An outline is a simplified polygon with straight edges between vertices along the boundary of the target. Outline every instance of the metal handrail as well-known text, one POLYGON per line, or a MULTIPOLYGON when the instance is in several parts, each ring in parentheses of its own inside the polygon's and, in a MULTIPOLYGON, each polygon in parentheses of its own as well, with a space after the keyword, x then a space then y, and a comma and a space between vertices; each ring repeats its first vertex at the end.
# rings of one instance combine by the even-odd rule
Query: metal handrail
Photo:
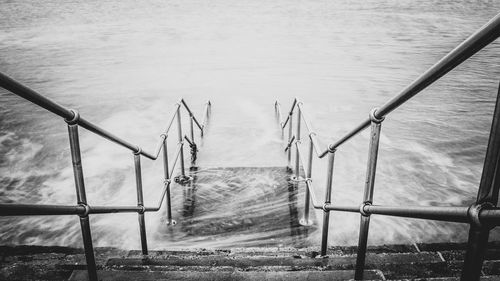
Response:
MULTIPOLYGON (((312 179, 306 177, 305 182, 311 196, 310 200, 314 209, 324 209, 334 211, 338 211, 371 214, 375 214, 391 216, 442 221, 452 222, 472 223, 474 218, 470 213, 470 207, 440 206, 385 206, 366 204, 345 206, 347 205, 322 204, 315 195, 312 179)), ((485 209, 479 213, 479 218, 480 222, 486 225, 500 225, 500 208, 494 208, 490 209, 485 209)), ((300 148, 301 143, 296 142, 296 146, 299 146, 299 156, 302 166, 305 172, 307 166, 303 158, 303 154, 300 148)))
MULTIPOLYGON (((195 146, 194 123, 199 128, 202 138, 209 119, 211 110, 211 102, 207 102, 204 111, 203 122, 200 124, 183 98, 176 104, 173 116, 169 120, 167 128, 160 136, 160 141, 156 148, 154 153, 148 153, 137 146, 116 136, 100 127, 82 118, 76 110, 68 109, 43 96, 31 89, 17 82, 4 74, 0 73, 0 86, 19 96, 24 98, 49 111, 64 118, 67 124, 70 143, 70 149, 76 189, 77 205, 44 205, 22 204, 0 204, 0 216, 39 215, 79 215, 88 273, 91 281, 98 280, 97 271, 91 234, 89 215, 94 214, 117 213, 134 212, 138 213, 142 253, 147 255, 148 251, 144 213, 153 212, 160 210, 164 199, 167 203, 167 224, 172 225, 176 223, 172 218, 170 187, 173 173, 179 159, 181 175, 175 178, 181 184, 189 182, 191 178, 185 175, 183 147, 184 149, 184 137, 191 146, 195 146), (81 157, 78 127, 83 127, 96 134, 130 150, 133 152, 135 170, 137 197, 137 206, 92 206, 87 203, 81 157), (158 204, 152 207, 145 207, 142 186, 141 155, 155 161, 163 149, 165 183, 158 204), (178 145, 173 162, 170 169, 167 150, 167 137, 175 119, 177 119, 178 145), (182 134, 181 105, 185 108, 190 118, 190 138, 182 134)), ((192 149, 192 159, 196 159, 195 154, 198 150, 192 149)), ((195 160, 191 160, 193 165, 195 160)))
POLYGON ((368 233, 371 214, 463 223, 470 224, 469 239, 461 277, 462 281, 479 280, 486 245, 490 229, 500 224, 500 210, 497 206, 500 192, 500 117, 500 86, 498 93, 483 171, 476 202, 470 206, 387 206, 373 205, 373 196, 381 125, 387 115, 466 60, 500 36, 500 13, 445 56, 394 97, 378 108, 373 109, 370 113, 368 118, 324 150, 320 149, 317 136, 304 112, 301 102, 295 97, 284 121, 282 117, 280 103, 275 101, 275 111, 283 137, 288 124, 288 137, 286 141, 286 151, 288 155, 288 169, 295 172, 293 182, 298 183, 304 181, 306 185, 304 211, 304 217, 300 221, 304 226, 312 223, 309 218, 309 205, 311 201, 314 209, 323 209, 323 222, 321 248, 321 255, 326 255, 329 224, 329 211, 353 212, 361 214, 357 257, 355 271, 355 280, 361 280, 363 276, 367 245, 368 233), (334 161, 336 149, 371 124, 370 143, 364 193, 362 203, 357 206, 344 206, 331 203, 334 161), (311 173, 314 151, 319 159, 329 154, 325 195, 325 199, 323 205, 318 201, 314 192, 311 173), (306 165, 301 148, 301 123, 305 124, 309 138, 309 157, 306 165), (291 166, 292 151, 290 147, 294 142, 296 147, 295 170, 291 166), (296 133, 293 133, 293 111, 297 111, 296 133), (306 176, 303 180, 300 176, 301 166, 306 176))
MULTIPOLYGON (((124 206, 94 206, 87 204, 87 206, 79 205, 50 205, 6 203, 0 204, 0 214, 3 216, 14 216, 37 215, 83 215, 87 212, 89 214, 119 213, 142 212, 155 212, 160 209, 164 200, 172 179, 166 179, 159 201, 156 206, 152 207, 124 206)), ((182 145, 179 144, 170 172, 170 176, 175 169, 182 145)))
MULTIPOLYGON (((161 150, 163 140, 166 136, 176 116, 176 113, 174 113, 165 131, 161 134, 159 144, 154 153, 150 153, 144 150, 140 147, 129 142, 121 138, 93 123, 85 119, 76 111, 65 107, 45 97, 33 90, 21 84, 13 79, 2 73, 0 73, 0 87, 1 87, 37 105, 67 120, 71 120, 75 119, 77 124, 86 129, 98 135, 132 151, 132 152, 140 154, 152 160, 156 160, 161 150)), ((184 100, 185 99, 180 99, 176 106, 176 111, 182 104, 188 112, 200 130, 203 131, 204 125, 200 124, 184 100)), ((209 101, 206 105, 210 105, 209 101)))
MULTIPOLYGON (((421 75, 398 94, 377 109, 374 115, 377 119, 381 119, 416 95, 473 55, 500 36, 500 13, 451 51, 440 60, 421 75)), ((368 127, 371 122, 369 118, 363 121, 337 141, 329 145, 327 149, 323 150, 319 155, 324 156, 328 153, 328 150, 332 151, 357 134, 368 127)), ((286 120, 281 123, 282 128, 285 128, 299 100, 294 99, 286 120)))

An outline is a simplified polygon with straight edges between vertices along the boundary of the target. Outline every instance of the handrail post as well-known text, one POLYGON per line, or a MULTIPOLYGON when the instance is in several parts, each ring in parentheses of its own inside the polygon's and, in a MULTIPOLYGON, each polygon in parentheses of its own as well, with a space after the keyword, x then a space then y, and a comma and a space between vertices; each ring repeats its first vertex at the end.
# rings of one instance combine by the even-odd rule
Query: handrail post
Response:
POLYGON ((328 236, 330 211, 325 208, 326 205, 331 203, 331 197, 333 178, 333 171, 334 165, 335 151, 330 151, 330 156, 329 154, 327 173, 328 173, 327 178, 326 188, 325 201, 323 208, 323 226, 322 233, 321 252, 321 256, 325 256, 327 251, 328 236))
MULTIPOLYGON (((310 203, 310 192, 306 182, 305 196, 304 209, 304 215, 302 219, 300 220, 300 224, 304 226, 308 226, 312 225, 312 221, 309 219, 310 203)), ((312 140, 313 139, 310 139, 308 163, 306 178, 305 181, 310 181, 312 176, 312 163, 313 159, 314 147, 312 140)))
MULTIPOLYGON (((300 146, 296 145, 296 150, 295 169, 295 175, 297 182, 297 184, 300 176, 300 162, 299 147, 300 146)), ((300 108, 297 113, 297 117, 296 134, 296 143, 299 144, 300 144, 301 134, 301 113, 300 108)))
POLYGON ((168 151, 167 148, 167 135, 164 135, 163 146, 164 171, 165 182, 166 188, 166 196, 165 201, 166 199, 167 217, 167 225, 175 225, 176 221, 172 219, 171 197, 170 187, 171 185, 171 175, 169 175, 168 151))
POLYGON ((194 122, 193 118, 194 118, 192 114, 190 114, 190 130, 191 142, 192 140, 193 144, 195 144, 194 133, 194 122))
POLYGON ((77 204, 85 206, 86 212, 80 216, 80 222, 84 247, 87 267, 88 275, 90 281, 98 281, 97 271, 94 253, 89 219, 88 212, 88 208, 86 196, 81 158, 78 128, 77 121, 78 123, 79 115, 77 111, 71 110, 73 112, 74 116, 72 120, 67 120, 71 154, 75 183, 77 199, 77 204))
POLYGON ((370 113, 371 129, 368 160, 364 193, 363 202, 360 207, 361 216, 360 221, 360 228, 359 233, 357 254, 355 272, 355 280, 362 280, 363 277, 369 228, 370 218, 370 214, 367 214, 364 210, 364 205, 371 205, 373 202, 373 196, 376 171, 381 125, 383 118, 377 119, 374 114, 377 109, 373 109, 370 113))
POLYGON ((148 254, 147 239, 145 225, 144 210, 145 212, 144 205, 142 185, 141 165, 140 158, 140 151, 135 153, 134 154, 135 173, 136 177, 137 201, 137 206, 142 208, 142 211, 138 212, 138 217, 140 230, 140 234, 142 251, 143 256, 148 254))
POLYGON ((499 87, 488 144, 480 183, 476 203, 469 208, 469 216, 471 220, 467 249, 464 260, 460 281, 478 281, 480 278, 484 256, 488 241, 490 226, 482 225, 479 219, 479 215, 483 207, 488 206, 497 206, 500 186, 500 121, 500 87, 499 87))
MULTIPOLYGON (((290 111, 289 115, 289 119, 288 124, 289 128, 288 143, 290 143, 292 137, 293 131, 292 121, 293 119, 293 111, 290 111)), ((290 150, 289 148, 287 157, 288 161, 288 169, 291 170, 291 149, 290 150)))
POLYGON ((181 145, 180 156, 181 176, 183 179, 185 176, 184 155, 183 151, 184 149, 184 144, 182 132, 182 125, 180 108, 179 106, 177 110, 178 131, 178 140, 181 145))
POLYGON ((190 143, 191 163, 191 168, 189 169, 193 169, 194 168, 196 164, 197 154, 197 146, 194 137, 194 117, 191 113, 190 115, 190 128, 191 142, 193 143, 190 143))

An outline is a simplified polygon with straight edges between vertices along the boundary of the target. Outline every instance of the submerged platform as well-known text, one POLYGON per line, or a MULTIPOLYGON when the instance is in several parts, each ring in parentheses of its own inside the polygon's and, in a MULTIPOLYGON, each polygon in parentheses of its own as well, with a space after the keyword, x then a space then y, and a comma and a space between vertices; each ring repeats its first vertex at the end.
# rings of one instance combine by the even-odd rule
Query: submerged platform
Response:
MULTIPOLYGON (((98 267, 99 280, 256 280, 348 280, 353 278, 353 271, 356 259, 356 247, 330 247, 327 257, 318 256, 318 248, 259 248, 176 250, 152 251, 146 257, 136 250, 130 251, 113 248, 96 248, 96 256, 98 267)), ((465 244, 438 244, 388 245, 369 247, 366 262, 365 280, 399 280, 403 279, 418 280, 458 280, 465 248, 465 244)), ((2 246, 1 249, 0 280, 88 280, 83 249, 63 247, 21 246, 2 246)), ((491 243, 483 267, 483 280, 500 280, 500 243, 491 243)))

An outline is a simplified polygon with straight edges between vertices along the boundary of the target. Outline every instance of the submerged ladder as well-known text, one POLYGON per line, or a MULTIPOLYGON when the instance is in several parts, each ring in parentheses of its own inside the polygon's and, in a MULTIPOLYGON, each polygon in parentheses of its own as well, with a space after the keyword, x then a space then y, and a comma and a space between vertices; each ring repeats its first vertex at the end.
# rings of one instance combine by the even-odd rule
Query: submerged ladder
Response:
MULTIPOLYGON (((476 202, 470 206, 458 207, 435 207, 419 206, 415 207, 381 206, 372 204, 381 124, 387 115, 500 36, 500 14, 493 19, 449 53, 395 97, 382 106, 371 111, 368 118, 336 142, 321 150, 317 136, 305 115, 301 102, 295 99, 286 119, 283 120, 279 102, 274 103, 283 136, 287 124, 289 129, 286 150, 288 154, 288 164, 291 170, 292 145, 295 145, 295 182, 303 181, 307 185, 304 218, 300 221, 305 225, 311 224, 309 217, 309 205, 311 201, 314 209, 323 209, 323 229, 321 245, 321 255, 326 255, 330 211, 357 212, 361 214, 361 221, 355 275, 355 279, 362 280, 370 218, 370 214, 375 214, 465 223, 470 224, 469 239, 461 277, 462 281, 479 280, 490 229, 500 224, 500 209, 498 203, 500 183, 500 91, 498 93, 483 171, 476 202), (364 196, 359 206, 339 206, 331 203, 335 151, 344 143, 369 126, 371 126, 369 155, 364 196), (328 169, 324 204, 313 195, 312 163, 315 152, 318 159, 328 155, 328 169), (305 124, 309 134, 309 152, 307 166, 303 160, 301 133, 301 122, 305 124), (297 113, 297 126, 294 134, 292 123, 295 110, 297 113), (305 178, 300 177, 300 169, 301 163, 305 173, 305 178)), ((157 149, 151 153, 118 137, 80 116, 78 111, 66 108, 15 81, 4 74, 0 74, 0 86, 9 91, 63 118, 67 124, 71 150, 72 164, 75 180, 77 205, 67 205, 0 204, 0 216, 51 215, 79 215, 89 279, 98 280, 97 272, 89 220, 89 214, 100 214, 134 212, 138 213, 142 255, 148 254, 144 216, 146 212, 157 212, 161 207, 163 200, 167 201, 168 224, 173 224, 170 202, 170 186, 174 170, 180 158, 180 175, 174 179, 181 183, 189 181, 189 177, 185 175, 184 158, 184 139, 190 144, 192 152, 197 153, 194 131, 194 124, 199 129, 201 137, 203 137, 211 110, 211 102, 207 102, 204 110, 203 121, 199 122, 183 99, 174 106, 174 113, 160 139, 157 149), (130 150, 133 154, 135 169, 137 196, 137 206, 94 206, 87 203, 80 149, 78 127, 82 127, 93 133, 130 150), (142 186, 141 156, 156 161, 163 150, 165 184, 158 205, 151 207, 145 207, 142 186), (173 163, 169 163, 166 141, 172 125, 177 118, 178 142, 173 163), (190 119, 190 137, 182 134, 181 111, 184 107, 190 119)))

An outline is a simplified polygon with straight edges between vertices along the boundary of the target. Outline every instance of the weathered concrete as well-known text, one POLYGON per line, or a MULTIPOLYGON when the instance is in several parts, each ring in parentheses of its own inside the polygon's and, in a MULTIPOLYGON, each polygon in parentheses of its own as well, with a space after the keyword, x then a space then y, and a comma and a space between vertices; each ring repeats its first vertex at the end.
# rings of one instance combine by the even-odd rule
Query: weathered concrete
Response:
MULTIPOLYGON (((96 248, 96 256, 99 276, 105 280, 167 280, 194 280, 309 280, 340 280, 352 273, 355 263, 355 247, 333 247, 328 249, 329 257, 318 257, 318 248, 249 248, 235 249, 151 251, 149 256, 142 256, 139 251, 128 251, 111 248, 96 248)), ((389 280, 426 280, 441 281, 456 280, 460 273, 465 244, 418 244, 416 245, 386 245, 369 247, 366 264, 366 269, 389 280)), ((1 246, 0 280, 68 280, 74 271, 72 280, 84 280, 86 267, 83 250, 63 247, 15 246, 1 246)), ((483 269, 484 275, 500 275, 500 243, 490 243, 483 269)), ((499 276, 484 276, 486 281, 500 280, 499 276)))
MULTIPOLYGON (((148 272, 128 271, 99 271, 98 275, 101 281, 113 281, 117 280, 132 281, 138 280, 145 281, 161 280, 162 281, 189 281, 193 280, 206 281, 232 281, 236 280, 247 281, 291 281, 295 280, 300 281, 321 281, 348 280, 354 278, 354 271, 339 271, 249 271, 207 271, 203 272, 189 271, 152 271, 148 272)), ((86 271, 75 271, 69 280, 74 281, 83 281, 88 280, 86 271)), ((384 280, 382 274, 378 271, 365 271, 366 280, 384 280)))

